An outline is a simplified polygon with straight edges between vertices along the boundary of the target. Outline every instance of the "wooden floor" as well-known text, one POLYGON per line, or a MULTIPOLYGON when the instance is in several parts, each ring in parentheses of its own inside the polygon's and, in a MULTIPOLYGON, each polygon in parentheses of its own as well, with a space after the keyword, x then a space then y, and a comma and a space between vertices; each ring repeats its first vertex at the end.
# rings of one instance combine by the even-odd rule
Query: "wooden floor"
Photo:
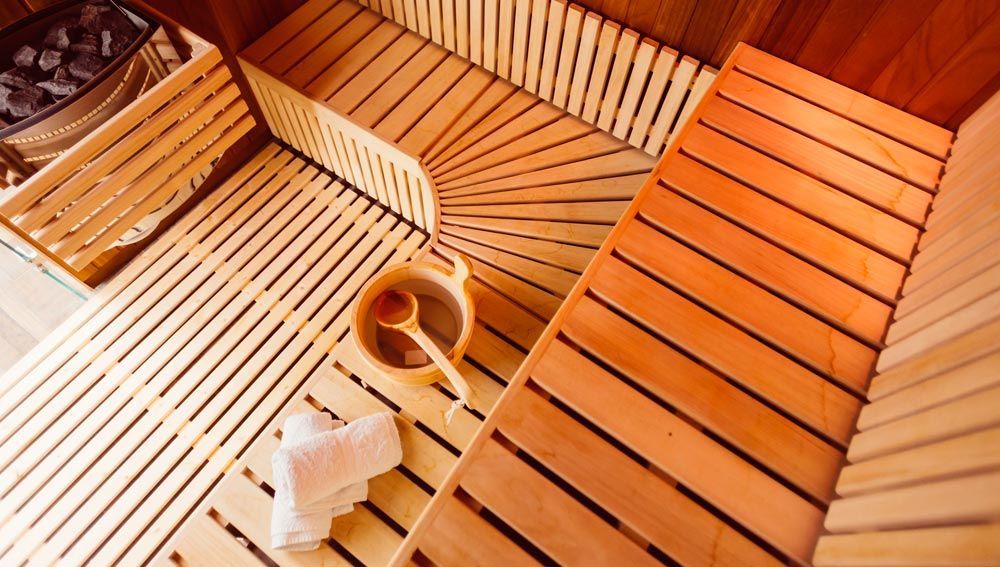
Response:
POLYGON ((950 144, 950 133, 868 100, 744 45, 721 72, 718 84, 625 214, 518 374, 508 392, 412 534, 399 559, 440 564, 644 564, 665 561, 688 565, 773 565, 810 563, 888 323, 950 144))

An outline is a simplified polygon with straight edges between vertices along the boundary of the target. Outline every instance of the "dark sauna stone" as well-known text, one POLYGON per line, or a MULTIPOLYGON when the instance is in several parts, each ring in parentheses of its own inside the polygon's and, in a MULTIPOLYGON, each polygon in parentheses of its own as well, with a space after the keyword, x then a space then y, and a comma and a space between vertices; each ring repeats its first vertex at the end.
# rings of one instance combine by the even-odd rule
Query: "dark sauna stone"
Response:
POLYGON ((38 83, 37 86, 56 97, 64 97, 70 95, 78 88, 79 84, 77 81, 65 79, 52 79, 38 83))
POLYGON ((83 6, 79 20, 80 25, 93 33, 98 34, 104 29, 99 23, 99 19, 102 14, 110 12, 113 9, 107 5, 95 3, 90 3, 83 6))
POLYGON ((104 66, 104 61, 99 57, 86 53, 79 53, 76 57, 69 65, 69 71, 72 76, 83 81, 88 81, 94 78, 104 66))
POLYGON ((97 35, 86 33, 82 35, 79 41, 70 45, 70 50, 76 53, 87 53, 93 55, 98 55, 100 52, 100 41, 97 35))
POLYGON ((38 66, 44 71, 49 72, 62 64, 63 60, 63 52, 57 50, 45 49, 42 52, 38 60, 38 66))
POLYGON ((69 70, 68 64, 62 65, 57 68, 53 76, 54 79, 72 79, 73 77, 69 70))
POLYGON ((60 19, 51 25, 48 30, 44 39, 45 46, 63 51, 69 48, 70 44, 78 40, 82 34, 75 18, 67 17, 60 19))
POLYGON ((8 98, 14 91, 8 87, 4 85, 0 84, 0 113, 7 113, 8 98))
POLYGON ((32 68, 26 67, 19 67, 0 73, 0 83, 16 89, 22 89, 30 87, 40 80, 44 80, 45 76, 42 76, 32 68))
POLYGON ((14 63, 19 67, 32 67, 35 63, 39 53, 38 50, 28 45, 25 45, 21 47, 14 53, 13 58, 14 63))
POLYGON ((11 94, 7 98, 7 110, 14 118, 25 118, 33 115, 39 111, 45 106, 45 91, 36 86, 31 86, 17 91, 11 94))
POLYGON ((124 52, 132 42, 135 37, 131 34, 126 34, 116 30, 105 30, 101 32, 101 55, 107 58, 114 58, 124 52))

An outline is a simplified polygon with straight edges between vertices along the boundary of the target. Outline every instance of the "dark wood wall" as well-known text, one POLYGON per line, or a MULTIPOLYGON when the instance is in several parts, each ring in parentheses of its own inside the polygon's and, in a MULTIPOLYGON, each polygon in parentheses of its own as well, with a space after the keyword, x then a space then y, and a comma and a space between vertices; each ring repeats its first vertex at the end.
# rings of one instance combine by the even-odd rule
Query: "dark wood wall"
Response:
MULTIPOLYGON (((573 0, 611 19, 619 21, 681 51, 717 67, 721 65, 737 42, 744 41, 921 117, 953 129, 1000 88, 1000 0, 573 0)), ((238 51, 299 6, 305 0, 145 0, 230 53, 238 51)), ((0 0, 0 24, 38 7, 55 0, 0 0)))
POLYGON ((928 120, 954 128, 1000 87, 1000 0, 574 0, 609 18, 617 20, 685 53, 719 67, 737 42, 743 41, 928 120))

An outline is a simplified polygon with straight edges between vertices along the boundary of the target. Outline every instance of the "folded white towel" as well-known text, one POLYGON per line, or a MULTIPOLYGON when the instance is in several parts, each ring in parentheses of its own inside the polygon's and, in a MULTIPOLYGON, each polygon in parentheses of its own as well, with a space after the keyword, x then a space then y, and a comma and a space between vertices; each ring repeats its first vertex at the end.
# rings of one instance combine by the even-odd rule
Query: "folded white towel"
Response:
POLYGON ((385 412, 358 419, 341 428, 316 434, 289 447, 281 446, 272 456, 276 492, 283 492, 289 495, 293 508, 303 511, 330 495, 330 489, 338 490, 384 473, 400 464, 402 456, 399 435, 391 413, 385 412))
MULTIPOLYGON (((291 500, 286 490, 276 490, 273 504, 271 524, 272 548, 277 550, 306 551, 317 549, 321 541, 328 536, 333 517, 353 512, 353 504, 367 499, 367 480, 340 489, 306 510, 293 509, 291 500)), ((344 421, 333 420, 329 414, 322 412, 292 415, 286 419, 280 448, 292 447, 314 435, 337 429, 344 426, 344 421)))

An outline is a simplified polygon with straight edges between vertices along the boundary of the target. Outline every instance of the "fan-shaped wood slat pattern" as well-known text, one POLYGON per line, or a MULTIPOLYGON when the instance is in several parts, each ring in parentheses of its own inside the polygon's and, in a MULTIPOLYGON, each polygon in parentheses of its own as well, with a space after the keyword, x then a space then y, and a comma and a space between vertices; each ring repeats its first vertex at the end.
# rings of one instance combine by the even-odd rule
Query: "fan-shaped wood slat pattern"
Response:
MULTIPOLYGON (((440 220, 435 249, 446 258, 458 251, 471 257, 483 281, 545 320, 553 314, 594 251, 623 211, 654 162, 648 154, 580 119, 393 22, 346 0, 309 3, 243 53, 252 79, 268 72, 258 83, 282 81, 296 88, 297 92, 337 111, 422 161, 438 192, 440 220)), ((298 128, 308 132, 311 123, 307 116, 283 119, 275 113, 272 131, 319 162, 323 157, 302 137, 287 134, 298 128)), ((269 104, 278 108, 280 93, 271 90, 269 104)))

